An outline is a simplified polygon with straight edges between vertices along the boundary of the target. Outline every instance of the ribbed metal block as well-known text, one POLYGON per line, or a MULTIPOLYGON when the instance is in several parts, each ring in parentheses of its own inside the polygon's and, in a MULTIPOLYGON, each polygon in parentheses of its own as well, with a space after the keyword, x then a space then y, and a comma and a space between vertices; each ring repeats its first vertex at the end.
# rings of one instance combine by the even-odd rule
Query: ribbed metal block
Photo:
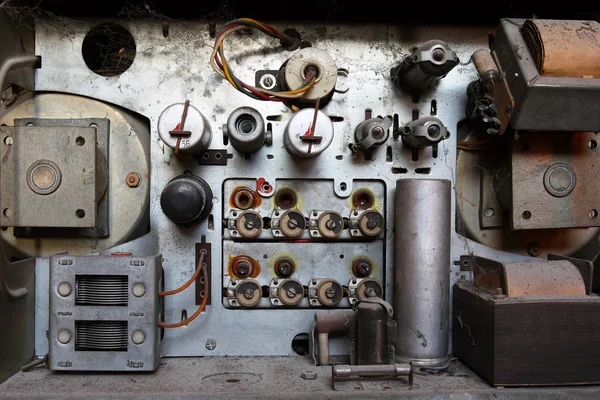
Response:
POLYGON ((76 321, 75 326, 75 351, 127 351, 128 341, 128 325, 127 321, 76 321))
POLYGON ((76 275, 76 305, 116 306, 127 306, 128 302, 128 275, 76 275))

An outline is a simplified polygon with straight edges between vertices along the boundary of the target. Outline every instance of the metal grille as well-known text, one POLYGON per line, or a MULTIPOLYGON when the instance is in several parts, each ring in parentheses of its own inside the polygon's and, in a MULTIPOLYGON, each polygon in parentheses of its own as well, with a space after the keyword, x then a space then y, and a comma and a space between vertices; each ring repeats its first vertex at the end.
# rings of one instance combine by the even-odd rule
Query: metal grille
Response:
POLYGON ((128 276, 124 275, 76 275, 76 305, 113 306, 128 306, 128 276))
POLYGON ((127 321, 76 321, 75 350, 78 351, 127 351, 128 339, 128 325, 127 321))

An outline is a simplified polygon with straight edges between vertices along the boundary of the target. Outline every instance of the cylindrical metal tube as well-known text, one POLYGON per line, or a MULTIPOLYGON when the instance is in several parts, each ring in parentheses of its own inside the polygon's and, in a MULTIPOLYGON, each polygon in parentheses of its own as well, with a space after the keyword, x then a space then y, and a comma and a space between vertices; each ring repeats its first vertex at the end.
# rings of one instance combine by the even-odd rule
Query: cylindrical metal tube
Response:
POLYGON ((392 376, 396 377, 401 376, 410 376, 412 368, 410 364, 391 364, 387 365, 332 365, 332 374, 334 378, 348 378, 353 376, 370 377, 383 377, 392 376))
POLYGON ((394 318, 397 324, 396 360, 400 362, 412 361, 415 366, 434 366, 444 364, 447 360, 449 336, 449 288, 451 213, 451 182, 447 180, 403 179, 396 182, 395 215, 395 267, 394 318))
POLYGON ((315 326, 318 338, 319 365, 325 365, 329 364, 329 350, 328 346, 330 333, 340 332, 344 332, 348 331, 350 324, 350 320, 354 318, 354 311, 342 311, 334 313, 324 312, 315 313, 315 326))
POLYGON ((392 362, 389 347, 387 331, 387 325, 389 316, 387 311, 381 304, 362 301, 358 303, 356 314, 356 342, 355 346, 356 360, 356 364, 361 365, 373 365, 388 364, 392 362))
POLYGON ((499 79, 500 75, 498 68, 489 50, 483 49, 479 49, 473 53, 472 58, 474 64, 476 68, 481 79, 486 80, 491 80, 495 81, 499 79))

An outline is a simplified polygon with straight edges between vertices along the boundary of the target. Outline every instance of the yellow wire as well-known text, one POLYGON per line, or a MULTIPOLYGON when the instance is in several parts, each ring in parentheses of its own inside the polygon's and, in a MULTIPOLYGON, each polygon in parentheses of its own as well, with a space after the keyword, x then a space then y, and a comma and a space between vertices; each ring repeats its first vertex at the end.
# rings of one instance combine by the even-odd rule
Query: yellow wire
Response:
MULTIPOLYGON (((228 65, 224 55, 224 48, 223 46, 225 38, 230 34, 237 30, 247 28, 244 26, 238 26, 226 32, 223 36, 219 38, 218 43, 212 50, 210 62, 214 70, 231 84, 235 88, 239 90, 233 81, 228 71, 228 65), (222 71, 215 63, 214 58, 218 50, 220 52, 221 60, 223 67, 222 71)), ((291 91, 287 91, 275 92, 254 87, 254 89, 260 92, 274 97, 285 98, 296 98, 301 96, 313 86, 317 82, 315 77, 308 85, 302 88, 291 91)), ((264 29, 268 29, 265 25, 257 21, 247 18, 242 18, 243 20, 258 24, 264 29)))

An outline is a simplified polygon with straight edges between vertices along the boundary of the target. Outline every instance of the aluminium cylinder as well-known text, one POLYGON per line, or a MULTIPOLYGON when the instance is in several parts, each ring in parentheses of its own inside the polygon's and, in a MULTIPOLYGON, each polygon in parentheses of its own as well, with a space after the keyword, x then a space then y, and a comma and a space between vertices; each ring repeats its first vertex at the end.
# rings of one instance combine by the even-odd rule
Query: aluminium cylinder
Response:
POLYGON ((396 362, 411 362, 418 366, 435 366, 444 364, 447 360, 449 337, 449 310, 451 207, 451 182, 447 180, 405 179, 396 181, 395 214, 395 236, 394 251, 395 255, 394 318, 397 324, 396 362))

